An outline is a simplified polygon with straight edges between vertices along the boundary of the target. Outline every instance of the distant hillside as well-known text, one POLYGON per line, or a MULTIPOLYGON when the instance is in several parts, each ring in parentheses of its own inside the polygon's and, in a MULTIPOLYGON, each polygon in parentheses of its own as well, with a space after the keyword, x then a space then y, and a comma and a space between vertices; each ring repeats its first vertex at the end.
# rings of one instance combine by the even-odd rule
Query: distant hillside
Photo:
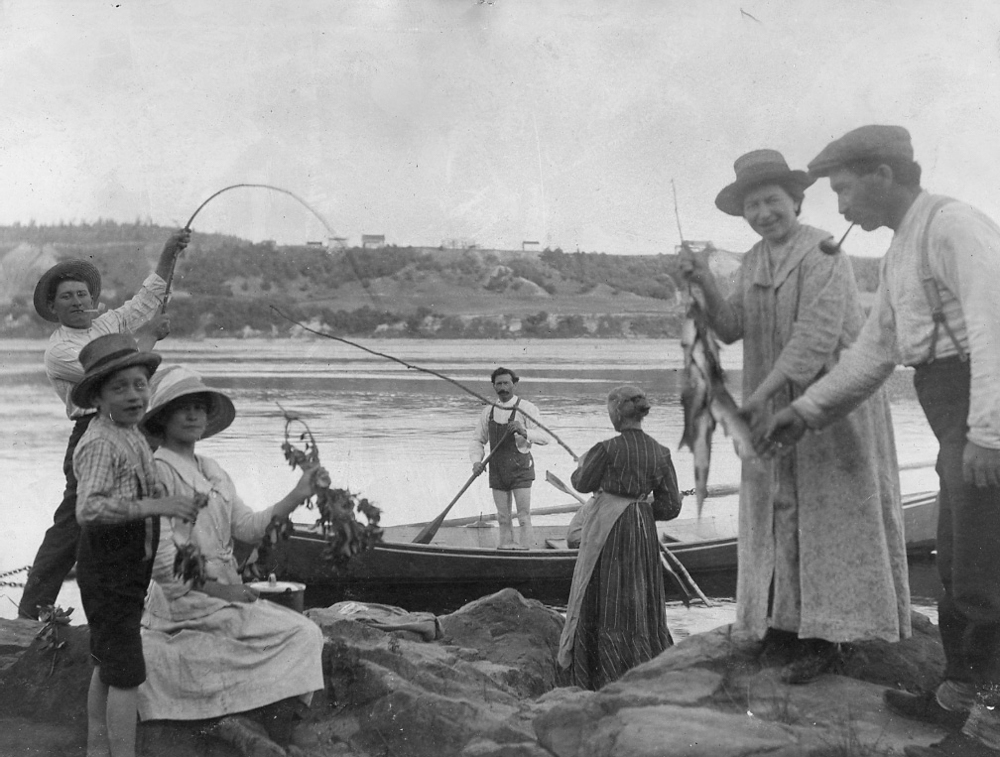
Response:
MULTIPOLYGON (((675 255, 608 255, 602 253, 397 247, 329 250, 316 246, 293 247, 249 243, 234 236, 195 234, 176 271, 170 308, 173 333, 179 337, 281 335, 295 327, 270 309, 273 304, 301 322, 342 335, 367 336, 384 335, 432 338, 491 337, 675 336, 683 313, 675 281, 675 255)), ((30 295, 38 274, 54 260, 80 256, 92 260, 104 276, 103 302, 115 308, 139 287, 173 229, 147 223, 125 224, 101 221, 82 225, 0 227, 0 271, 11 285, 0 289, 0 336, 42 336, 52 329, 34 314, 30 295)), ((712 261, 717 276, 727 281, 738 266, 740 255, 719 251, 712 261)), ((863 289, 874 290, 878 261, 854 259, 855 270, 863 289)))

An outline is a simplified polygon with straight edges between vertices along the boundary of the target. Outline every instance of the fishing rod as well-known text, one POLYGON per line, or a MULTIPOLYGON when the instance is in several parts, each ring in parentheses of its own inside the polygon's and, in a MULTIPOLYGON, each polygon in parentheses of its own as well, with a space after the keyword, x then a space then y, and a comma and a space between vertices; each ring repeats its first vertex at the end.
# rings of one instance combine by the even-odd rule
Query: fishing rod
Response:
MULTIPOLYGON (((506 410, 511 409, 498 404, 454 379, 431 369, 415 365, 388 354, 376 351, 350 340, 314 329, 294 319, 273 304, 269 307, 281 317, 309 332, 318 336, 340 342, 364 351, 370 354, 396 362, 408 368, 429 374, 445 380, 490 406, 506 410)), ((554 432, 518 406, 517 411, 549 435, 572 456, 575 461, 579 459, 569 446, 554 432)))
MULTIPOLYGON (((289 196, 299 203, 318 219, 327 232, 328 239, 335 236, 334 229, 324 216, 315 208, 295 193, 289 190, 269 184, 257 183, 239 183, 227 186, 213 193, 199 205, 182 229, 191 232, 191 226, 197 216, 207 204, 220 195, 231 190, 242 188, 255 188, 271 190, 289 196)), ((378 304, 377 300, 368 287, 360 273, 356 264, 349 250, 344 248, 345 256, 356 278, 374 303, 378 304)), ((178 256, 174 256, 170 263, 170 267, 166 281, 166 288, 163 303, 164 312, 170 296, 175 269, 178 256)))

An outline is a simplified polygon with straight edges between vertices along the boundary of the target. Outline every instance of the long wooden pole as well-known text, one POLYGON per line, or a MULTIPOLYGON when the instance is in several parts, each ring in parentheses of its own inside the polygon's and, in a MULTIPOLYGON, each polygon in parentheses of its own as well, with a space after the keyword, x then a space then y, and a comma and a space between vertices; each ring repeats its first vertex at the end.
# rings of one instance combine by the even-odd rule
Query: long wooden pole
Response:
MULTIPOLYGON (((458 381, 448 376, 434 370, 409 363, 397 357, 371 349, 350 340, 314 329, 294 319, 275 306, 270 304, 270 309, 283 318, 309 332, 321 337, 343 343, 379 357, 382 357, 400 364, 410 369, 426 373, 445 380, 485 403, 494 407, 506 410, 510 409, 496 403, 458 381)), ((519 406, 516 411, 522 415, 549 435, 577 461, 577 456, 569 446, 554 432, 537 419, 526 412, 519 406)))
POLYGON ((439 515, 419 532, 412 543, 421 544, 429 544, 434 536, 438 531, 449 511, 475 480, 485 469, 486 464, 511 433, 509 426, 499 441, 490 451, 482 461, 483 468, 473 474, 439 515))

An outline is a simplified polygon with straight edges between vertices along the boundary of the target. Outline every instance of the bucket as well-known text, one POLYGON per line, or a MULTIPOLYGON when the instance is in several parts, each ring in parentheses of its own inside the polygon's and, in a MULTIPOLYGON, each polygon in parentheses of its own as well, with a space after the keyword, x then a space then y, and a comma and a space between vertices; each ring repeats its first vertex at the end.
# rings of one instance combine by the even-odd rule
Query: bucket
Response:
POLYGON ((252 582, 247 585, 259 592, 260 597, 284 606, 300 613, 304 611, 304 598, 305 584, 285 581, 277 581, 273 573, 267 581, 252 582))

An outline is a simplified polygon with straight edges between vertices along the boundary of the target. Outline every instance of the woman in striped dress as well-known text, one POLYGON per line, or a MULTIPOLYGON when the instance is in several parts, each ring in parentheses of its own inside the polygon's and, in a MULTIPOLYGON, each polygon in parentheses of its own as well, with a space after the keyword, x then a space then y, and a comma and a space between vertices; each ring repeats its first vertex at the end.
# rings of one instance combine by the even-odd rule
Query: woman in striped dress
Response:
POLYGON ((570 481, 580 492, 595 492, 595 498, 584 520, 578 559, 575 568, 566 619, 557 660, 568 672, 571 683, 594 691, 622 676, 627 670, 651 659, 673 644, 666 622, 662 569, 655 520, 670 520, 680 513, 680 499, 676 476, 668 450, 642 431, 641 424, 651 407, 641 388, 625 385, 609 392, 608 413, 618 436, 598 443, 584 455, 570 481))

